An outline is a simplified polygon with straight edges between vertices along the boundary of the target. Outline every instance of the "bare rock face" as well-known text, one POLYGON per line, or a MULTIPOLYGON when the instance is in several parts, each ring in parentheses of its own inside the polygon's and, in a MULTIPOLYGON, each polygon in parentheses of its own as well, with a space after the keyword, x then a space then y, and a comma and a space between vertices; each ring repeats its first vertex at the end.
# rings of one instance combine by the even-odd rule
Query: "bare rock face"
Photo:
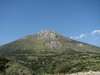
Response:
POLYGON ((45 30, 43 32, 42 30, 39 34, 39 39, 44 40, 46 46, 50 48, 60 48, 61 46, 61 44, 58 39, 57 33, 53 31, 45 30))
POLYGON ((52 41, 46 44, 49 48, 55 48, 56 49, 61 47, 61 43, 58 41, 52 41))
POLYGON ((40 38, 48 41, 53 40, 57 39, 56 38, 56 33, 52 31, 46 30, 39 32, 39 36, 40 38))

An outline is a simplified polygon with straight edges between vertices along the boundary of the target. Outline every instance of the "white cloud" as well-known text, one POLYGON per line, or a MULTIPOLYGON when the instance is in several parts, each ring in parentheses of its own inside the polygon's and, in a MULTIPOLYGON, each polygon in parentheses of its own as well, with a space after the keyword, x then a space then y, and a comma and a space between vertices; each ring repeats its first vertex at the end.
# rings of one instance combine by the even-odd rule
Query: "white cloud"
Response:
POLYGON ((77 40, 85 38, 87 35, 83 33, 78 36, 70 37, 72 39, 76 39, 77 40))
POLYGON ((95 30, 91 32, 93 35, 98 34, 100 34, 100 30, 95 30))
POLYGON ((96 37, 97 38, 98 37, 99 39, 100 36, 96 36, 99 35, 100 35, 100 29, 96 30, 91 31, 93 32, 87 33, 83 33, 78 36, 70 37, 73 39, 82 39, 87 38, 96 37))
POLYGON ((85 38, 86 36, 87 35, 82 33, 79 37, 81 40, 81 38, 85 38))
POLYGON ((86 33, 83 33, 77 36, 74 36, 70 38, 73 39, 85 42, 99 46, 100 46, 100 29, 96 30, 94 30, 90 32, 86 33))

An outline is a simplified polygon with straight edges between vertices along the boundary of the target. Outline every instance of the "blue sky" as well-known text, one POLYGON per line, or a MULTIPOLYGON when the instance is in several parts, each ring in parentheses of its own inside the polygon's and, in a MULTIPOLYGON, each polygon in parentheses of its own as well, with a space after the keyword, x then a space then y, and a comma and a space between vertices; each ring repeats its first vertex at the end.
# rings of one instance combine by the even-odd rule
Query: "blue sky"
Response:
POLYGON ((64 35, 72 38, 78 40, 96 45, 100 46, 100 0, 0 0, 0 43, 1 45, 17 39, 29 34, 33 33, 38 32, 41 30, 46 29, 51 29, 56 31, 64 35))

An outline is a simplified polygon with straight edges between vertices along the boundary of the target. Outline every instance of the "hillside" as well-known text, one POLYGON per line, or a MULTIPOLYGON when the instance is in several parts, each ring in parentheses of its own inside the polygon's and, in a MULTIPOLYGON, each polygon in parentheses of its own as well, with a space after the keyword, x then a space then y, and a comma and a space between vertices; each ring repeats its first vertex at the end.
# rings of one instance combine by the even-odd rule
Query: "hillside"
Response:
POLYGON ((24 71, 27 71, 26 75, 29 73, 28 75, 33 75, 32 74, 38 75, 36 74, 42 75, 44 73, 50 74, 57 73, 67 73, 82 72, 91 70, 94 71, 100 71, 100 48, 92 45, 74 40, 71 39, 53 31, 51 31, 45 30, 47 31, 42 31, 38 33, 26 36, 22 38, 12 42, 4 45, 0 47, 0 56, 11 59, 9 63, 14 63, 5 69, 7 75, 16 75, 16 70, 18 73, 18 75, 20 75, 18 69, 19 69, 19 65, 24 71), (12 72, 13 70, 13 74, 12 72), (15 66, 16 65, 18 66, 15 66), (8 74, 9 73, 11 74, 8 74))

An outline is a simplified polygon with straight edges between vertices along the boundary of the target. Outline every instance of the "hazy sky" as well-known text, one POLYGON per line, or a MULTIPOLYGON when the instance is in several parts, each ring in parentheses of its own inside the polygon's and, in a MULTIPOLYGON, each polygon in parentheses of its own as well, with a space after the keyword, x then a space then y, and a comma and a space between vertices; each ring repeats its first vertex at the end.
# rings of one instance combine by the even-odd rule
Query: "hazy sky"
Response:
POLYGON ((54 30, 58 32, 74 39, 76 39, 85 42, 93 44, 98 45, 100 46, 100 0, 0 0, 0 44, 3 44, 14 40, 24 36, 28 34, 38 32, 43 29, 50 29, 54 30))

